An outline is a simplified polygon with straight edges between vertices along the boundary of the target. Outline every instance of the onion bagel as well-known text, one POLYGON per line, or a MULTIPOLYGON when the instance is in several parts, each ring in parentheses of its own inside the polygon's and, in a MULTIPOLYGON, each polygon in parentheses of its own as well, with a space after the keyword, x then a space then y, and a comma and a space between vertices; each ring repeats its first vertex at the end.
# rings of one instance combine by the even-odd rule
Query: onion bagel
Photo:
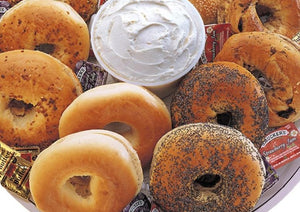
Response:
POLYGON ((53 56, 74 70, 76 63, 80 60, 87 60, 89 53, 90 46, 89 39, 89 33, 87 25, 74 9, 69 5, 63 2, 52 0, 23 0, 5 13, 0 20, 0 52, 2 52, 19 49, 40 50, 53 56))
POLYGON ((79 81, 71 69, 53 57, 39 51, 27 50, 16 50, 0 53, 0 140, 10 146, 31 146, 36 145, 43 149, 47 147, 59 137, 58 132, 58 124, 62 113, 65 109, 82 91, 81 86, 79 81))
MULTIPOLYGON (((73 8, 86 22, 89 21, 91 16, 96 12, 98 3, 98 0, 58 0, 66 3, 73 7, 73 8)), ((23 0, 5 0, 10 3, 11 6, 13 6, 18 3, 22 1, 23 0)))

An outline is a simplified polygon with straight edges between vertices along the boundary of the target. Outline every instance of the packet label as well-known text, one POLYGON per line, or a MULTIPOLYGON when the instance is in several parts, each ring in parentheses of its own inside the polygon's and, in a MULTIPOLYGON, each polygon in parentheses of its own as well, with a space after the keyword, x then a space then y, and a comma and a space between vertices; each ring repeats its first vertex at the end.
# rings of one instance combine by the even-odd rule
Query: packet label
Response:
POLYGON ((263 188, 262 193, 266 192, 268 190, 279 181, 279 177, 276 171, 269 163, 264 156, 262 156, 263 162, 266 170, 265 183, 263 188))
POLYGON ((138 193, 136 197, 124 208, 122 212, 146 212, 150 211, 151 204, 148 198, 144 193, 140 192, 141 193, 138 193))
POLYGON ((3 16, 10 7, 10 3, 6 1, 0 1, 0 18, 3 16))
POLYGON ((291 39, 294 41, 298 43, 299 45, 300 43, 300 32, 299 32, 291 39))
POLYGON ((288 163, 294 160, 300 156, 300 134, 297 128, 294 123, 290 123, 286 125, 275 130, 270 133, 265 137, 265 141, 261 147, 260 152, 267 160, 273 168, 278 169, 288 163))
POLYGON ((205 25, 206 39, 205 50, 202 55, 199 62, 200 64, 204 64, 208 62, 213 62, 214 59, 218 53, 219 53, 227 39, 233 34, 231 28, 231 24, 227 23, 223 23, 225 24, 215 24, 205 25))
POLYGON ((0 154, 1 152, 0 159, 0 181, 2 186, 8 190, 13 192, 19 196, 32 202, 29 186, 29 174, 32 164, 28 161, 21 157, 21 153, 14 150, 5 144, 0 141, 0 154))
POLYGON ((75 72, 75 73, 81 84, 84 92, 85 91, 86 91, 97 86, 99 86, 105 84, 107 80, 108 74, 101 66, 90 62, 84 61, 80 61, 76 63, 75 72))
POLYGON ((26 160, 32 163, 37 157, 40 152, 40 148, 37 146, 32 146, 28 147, 12 147, 12 149, 16 150, 19 154, 20 152, 20 157, 21 157, 26 160))

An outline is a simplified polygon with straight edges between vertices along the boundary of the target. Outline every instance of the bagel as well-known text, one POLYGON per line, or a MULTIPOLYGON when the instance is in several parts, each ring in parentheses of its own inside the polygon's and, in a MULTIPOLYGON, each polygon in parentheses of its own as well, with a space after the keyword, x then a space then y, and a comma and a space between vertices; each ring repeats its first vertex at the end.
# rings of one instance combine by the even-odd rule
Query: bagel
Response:
POLYGON ((10 146, 38 146, 42 149, 47 147, 58 138, 58 126, 60 117, 65 108, 82 92, 81 86, 79 81, 71 69, 53 57, 42 52, 30 50, 16 50, 0 53, 0 140, 10 146))
POLYGON ((155 202, 165 211, 171 212, 186 211, 192 212, 207 211, 226 212, 231 211, 246 212, 251 211, 256 204, 261 194, 264 184, 265 168, 259 153, 250 140, 237 130, 229 127, 210 123, 199 123, 184 125, 176 128, 169 132, 160 139, 155 148, 150 171, 150 192, 155 202))
MULTIPOLYGON (((73 8, 86 22, 89 21, 91 16, 96 12, 98 3, 98 0, 58 0, 66 3, 73 7, 73 8)), ((7 0, 7 2, 9 2, 11 6, 13 6, 23 0, 7 0)))
POLYGON ((66 3, 73 7, 74 10, 77 11, 80 16, 87 22, 89 21, 92 15, 96 13, 98 6, 98 0, 59 0, 66 3))
POLYGON ((143 180, 143 176, 141 164, 135 151, 127 140, 122 136, 112 132, 103 130, 90 130, 67 136, 58 140, 45 150, 39 154, 31 169, 29 180, 31 194, 38 209, 42 211, 65 211, 80 212, 84 211, 99 212, 119 212, 132 200, 141 188, 143 180))
MULTIPOLYGON (((230 0, 232 1, 223 2, 223 4, 227 4, 223 22, 227 22, 232 25, 232 29, 235 33, 255 31, 261 31, 277 33, 281 34, 290 38, 292 38, 296 33, 300 31, 300 0, 230 0)), ((222 10, 220 13, 224 13, 222 10)))
POLYGON ((203 20, 204 24, 216 24, 217 22, 217 16, 218 6, 220 5, 221 1, 222 0, 208 0, 210 1, 204 0, 189 0, 195 7, 197 9, 201 16, 203 20))
POLYGON ((80 60, 87 60, 89 53, 90 44, 89 43, 89 33, 87 25, 72 7, 65 3, 53 0, 23 0, 5 13, 0 20, 0 52, 19 49, 40 50, 53 56, 74 70, 76 63, 80 60))
POLYGON ((177 127, 185 124, 201 122, 211 122, 226 125, 234 128, 240 131, 252 141, 258 149, 263 144, 268 124, 268 108, 266 98, 260 85, 253 75, 244 68, 232 62, 215 62, 202 65, 188 73, 180 83, 172 98, 170 108, 173 127, 177 127))
POLYGON ((109 84, 96 87, 85 92, 73 101, 64 112, 61 117, 59 124, 59 133, 60 137, 80 131, 91 129, 108 129, 116 131, 121 134, 130 141, 137 152, 144 168, 149 165, 152 157, 154 147, 159 138, 171 129, 171 120, 169 111, 163 101, 144 88, 136 85, 121 82, 119 83, 109 84))
POLYGON ((269 126, 272 127, 282 126, 288 123, 298 120, 300 116, 300 77, 297 73, 300 67, 300 47, 288 38, 279 34, 262 32, 245 32, 233 35, 226 41, 221 51, 216 56, 215 61, 230 61, 238 64, 244 67, 257 77, 263 86, 268 103, 269 117, 269 126))

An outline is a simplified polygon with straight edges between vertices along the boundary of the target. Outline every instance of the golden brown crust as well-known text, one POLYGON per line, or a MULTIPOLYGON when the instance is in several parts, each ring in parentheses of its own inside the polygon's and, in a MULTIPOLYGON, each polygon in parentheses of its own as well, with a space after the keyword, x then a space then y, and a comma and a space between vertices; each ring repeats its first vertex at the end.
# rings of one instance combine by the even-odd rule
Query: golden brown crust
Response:
POLYGON ((232 1, 233 0, 224 0, 219 2, 219 5, 217 9, 217 23, 228 23, 228 11, 230 7, 230 5, 232 1))
POLYGON ((166 211, 172 212, 185 211, 194 212, 203 211, 226 212, 231 211, 248 212, 254 207, 260 196, 264 183, 264 167, 262 160, 258 151, 248 139, 237 130, 227 127, 210 123, 199 123, 197 124, 190 124, 175 128, 162 137, 156 145, 150 171, 150 191, 155 201, 161 207, 166 211), (220 178, 209 178, 213 175, 220 178), (206 180, 200 176, 207 176, 206 180))
POLYGON ((258 149, 263 142, 268 125, 268 114, 266 97, 258 81, 244 68, 234 63, 228 62, 215 62, 199 66, 186 75, 186 76, 181 82, 173 97, 170 107, 173 127, 191 123, 208 122, 217 123, 227 125, 239 130, 253 142, 258 149))
POLYGON ((258 31, 273 32, 281 34, 291 38, 300 30, 300 0, 273 0, 275 1, 267 0, 231 0, 231 3, 226 5, 229 7, 225 14, 225 17, 223 21, 228 22, 232 25, 232 28, 235 33, 243 32, 258 31))
POLYGON ((90 20, 91 16, 95 13, 96 13, 98 4, 98 0, 59 0, 67 3, 73 7, 75 11, 77 11, 79 14, 86 22, 90 20))
POLYGON ((61 137, 79 131, 91 129, 101 129, 109 124, 117 122, 125 124, 131 128, 120 133, 130 141, 138 153, 144 167, 149 165, 152 157, 154 146, 161 136, 171 129, 171 121, 169 112, 162 100, 155 96, 150 92, 142 87, 126 83, 114 83, 100 86, 85 92, 76 99, 72 103, 64 112, 60 120, 59 127, 59 133, 61 137))
POLYGON ((218 8, 220 4, 221 0, 189 0, 195 7, 197 9, 201 16, 203 20, 204 24, 216 24, 217 22, 217 14, 218 8))
POLYGON ((60 117, 65 108, 82 92, 80 83, 71 69, 56 59, 42 52, 29 50, 15 50, 0 54, 0 123, 0 140, 11 146, 26 146, 37 145, 44 149, 58 138, 58 125, 60 117))
POLYGON ((234 62, 246 68, 251 72, 259 77, 264 89, 267 98, 269 111, 269 126, 272 127, 285 125, 290 122, 294 122, 300 118, 300 75, 296 74, 300 67, 300 47, 288 38, 278 34, 262 32, 245 32, 243 33, 235 34, 226 41, 220 53, 216 56, 215 61, 229 61, 234 62))
MULTIPOLYGON (((73 7, 73 8, 86 22, 90 20, 90 18, 97 10, 97 8, 98 0, 58 0, 66 3, 73 7)), ((12 7, 23 0, 7 0, 7 2, 9 2, 12 7)))
POLYGON ((24 0, 5 13, 0 20, 0 52, 18 49, 40 49, 43 45, 47 44, 51 47, 48 50, 50 54, 73 69, 75 68, 75 64, 80 60, 87 60, 89 53, 89 34, 87 25, 81 17, 67 4, 59 1, 45 0, 24 0))
POLYGON ((5 0, 10 3, 11 6, 13 6, 23 0, 5 0))
POLYGON ((38 156, 32 167, 29 180, 31 193, 38 209, 42 211, 72 211, 76 212, 89 211, 97 211, 101 212, 114 211, 120 211, 131 201, 141 188, 143 177, 142 167, 137 154, 128 141, 123 137, 118 134, 109 131, 101 130, 89 130, 70 135, 60 139, 45 150, 38 156))

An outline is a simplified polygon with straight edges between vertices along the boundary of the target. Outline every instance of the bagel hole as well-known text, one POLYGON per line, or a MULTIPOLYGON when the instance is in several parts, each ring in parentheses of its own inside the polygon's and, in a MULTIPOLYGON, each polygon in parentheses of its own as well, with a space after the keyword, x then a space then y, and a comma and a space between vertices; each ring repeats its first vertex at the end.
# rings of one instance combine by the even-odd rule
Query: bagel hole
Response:
POLYGON ((254 66, 244 63, 243 66, 245 68, 252 73, 252 74, 258 81, 262 87, 265 92, 265 93, 272 89, 273 89, 273 87, 269 80, 267 78, 263 73, 263 72, 258 69, 254 66))
POLYGON ((228 126, 232 126, 234 125, 233 120, 232 113, 230 112, 226 112, 218 114, 217 115, 217 123, 223 125, 228 126))
POLYGON ((55 49, 55 45, 46 43, 44 43, 42 44, 36 45, 34 50, 36 50, 49 54, 53 54, 55 49))
POLYGON ((15 116, 19 117, 23 117, 32 110, 33 106, 34 108, 33 104, 29 103, 26 103, 22 100, 11 99, 9 102, 8 106, 10 110, 11 113, 15 116))
POLYGON ((212 191, 216 189, 220 186, 222 180, 220 175, 214 174, 213 174, 207 173, 209 174, 205 174, 198 177, 196 179, 193 183, 193 185, 196 191, 201 191, 210 190, 212 191))
POLYGON ((112 122, 103 127, 103 129, 107 130, 112 131, 125 136, 126 135, 131 133, 132 132, 132 128, 127 124, 122 122, 112 122))
POLYGON ((260 19, 260 20, 262 23, 263 24, 269 22, 273 17, 273 13, 272 9, 264 5, 256 4, 256 10, 257 14, 260 19))
POLYGON ((238 24, 238 29, 241 33, 243 30, 243 22, 242 18, 240 18, 238 24))
POLYGON ((251 72, 259 82, 262 87, 263 87, 264 91, 267 91, 272 89, 272 85, 271 84, 266 77, 260 70, 255 69, 251 71, 251 72))
POLYGON ((83 198, 87 198, 92 194, 90 190, 90 183, 91 177, 89 176, 74 176, 70 178, 69 178, 67 182, 67 184, 71 185, 72 188, 75 193, 83 198))
POLYGON ((280 117, 287 119, 289 118, 291 114, 295 113, 295 109, 291 107, 290 107, 286 110, 285 110, 277 112, 277 115, 280 117))

